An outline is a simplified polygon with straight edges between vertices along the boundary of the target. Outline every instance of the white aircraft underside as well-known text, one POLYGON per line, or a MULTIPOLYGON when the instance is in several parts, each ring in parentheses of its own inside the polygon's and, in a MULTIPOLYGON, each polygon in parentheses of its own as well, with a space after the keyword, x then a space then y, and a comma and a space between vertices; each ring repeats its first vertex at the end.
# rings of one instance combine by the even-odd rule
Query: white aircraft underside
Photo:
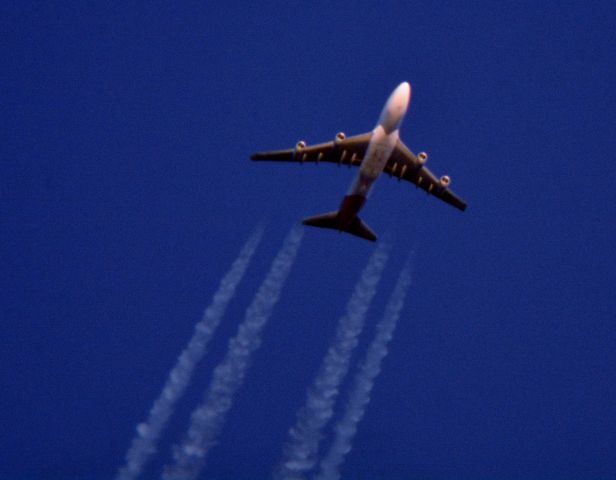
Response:
POLYGON ((337 134, 334 141, 307 147, 304 141, 299 141, 294 149, 260 152, 253 154, 251 159, 256 160, 288 161, 303 162, 311 161, 318 162, 322 161, 359 166, 359 170, 342 201, 339 210, 307 218, 302 221, 307 225, 344 231, 372 241, 376 241, 376 234, 356 215, 364 204, 372 185, 382 172, 410 181, 419 187, 461 210, 465 210, 467 204, 449 189, 450 181, 449 176, 443 176, 438 179, 424 166, 428 156, 423 152, 416 156, 399 140, 399 127, 407 111, 411 95, 410 83, 403 82, 392 92, 383 109, 376 127, 368 133, 346 138, 343 133, 337 134))

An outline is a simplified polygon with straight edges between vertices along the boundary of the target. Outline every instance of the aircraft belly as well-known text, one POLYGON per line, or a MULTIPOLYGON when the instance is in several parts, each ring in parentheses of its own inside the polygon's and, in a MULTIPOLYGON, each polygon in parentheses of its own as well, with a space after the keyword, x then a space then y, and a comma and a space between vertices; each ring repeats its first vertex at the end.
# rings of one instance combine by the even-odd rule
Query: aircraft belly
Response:
POLYGON ((347 193, 349 195, 360 195, 367 197, 371 187, 383 170, 392 153, 398 139, 398 130, 387 135, 382 126, 378 125, 374 130, 371 140, 359 170, 347 193))

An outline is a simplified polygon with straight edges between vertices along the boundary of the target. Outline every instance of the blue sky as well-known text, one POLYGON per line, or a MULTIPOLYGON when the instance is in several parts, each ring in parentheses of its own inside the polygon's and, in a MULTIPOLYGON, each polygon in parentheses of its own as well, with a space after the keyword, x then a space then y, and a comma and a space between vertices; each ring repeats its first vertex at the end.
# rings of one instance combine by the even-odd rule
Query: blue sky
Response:
MULTIPOLYGON (((380 178, 361 216, 377 233, 391 237, 392 254, 370 311, 358 354, 366 347, 405 257, 415 247, 414 282, 367 412, 343 471, 350 478, 606 478, 615 476, 616 412, 614 254, 616 227, 614 150, 616 12, 610 2, 327 2, 215 3, 115 2, 79 3, 23 1, 2 5, 3 50, 0 209, 2 340, 0 344, 0 477, 22 479, 111 478, 120 466, 137 422, 142 421, 221 278, 257 222, 267 221, 266 237, 161 443, 160 452, 146 473, 155 479, 188 425, 189 417, 288 230, 303 217, 336 208, 354 172, 333 166, 254 164, 247 159, 253 151, 329 140, 340 130, 353 135, 371 130, 390 91, 404 79, 413 85, 413 98, 400 134, 412 151, 427 150, 432 171, 452 176, 452 188, 469 203, 464 214, 395 180, 380 178)), ((283 293, 202 478, 263 478, 280 459, 282 445, 330 341, 339 318, 374 245, 349 236, 309 228, 283 293)))

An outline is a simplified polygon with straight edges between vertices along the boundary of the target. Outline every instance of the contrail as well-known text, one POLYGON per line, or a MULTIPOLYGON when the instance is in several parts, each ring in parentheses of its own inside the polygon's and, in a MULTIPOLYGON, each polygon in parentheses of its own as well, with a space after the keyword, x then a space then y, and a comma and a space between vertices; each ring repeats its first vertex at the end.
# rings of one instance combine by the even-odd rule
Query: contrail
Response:
POLYGON ((305 405, 298 412, 296 424, 289 431, 289 440, 284 449, 283 460, 274 473, 276 479, 301 479, 316 465, 319 443, 322 436, 321 432, 333 413, 333 408, 341 381, 348 371, 352 352, 358 342, 358 338, 363 328, 367 311, 375 292, 388 257, 389 247, 381 243, 371 257, 361 276, 347 305, 345 315, 340 319, 333 343, 330 346, 313 384, 308 391, 305 405))
POLYGON ((116 480, 134 480, 141 474, 146 463, 156 451, 156 445, 162 432, 174 410, 175 404, 183 395, 191 379, 195 367, 205 354, 207 346, 226 311, 228 305, 245 273, 248 266, 261 240, 263 233, 263 226, 258 226, 244 245, 239 255, 221 281, 211 303, 204 312, 202 318, 195 326, 195 330, 191 339, 178 358, 176 364, 170 372, 160 395, 155 401, 150 410, 146 421, 137 425, 136 434, 125 457, 125 465, 120 468, 116 476, 116 480))
POLYGON ((196 479, 205 463, 208 452, 216 443, 228 411, 232 405, 233 396, 243 382, 251 355, 260 345, 262 331, 279 299, 282 288, 293 264, 303 235, 303 230, 294 227, 286 237, 282 248, 276 256, 268 273, 248 309, 235 337, 230 340, 225 358, 214 370, 213 377, 205 396, 204 402, 193 411, 188 432, 181 446, 175 445, 173 449, 174 465, 166 466, 162 476, 164 480, 183 480, 196 479))
POLYGON ((355 375, 354 383, 344 415, 335 428, 335 437, 327 454, 320 463, 320 470, 315 480, 338 480, 340 476, 339 468, 352 447, 352 442, 357 430, 357 425, 362 419, 370 399, 370 395, 376 378, 380 372, 382 361, 388 352, 388 344, 392 337, 404 303, 407 291, 411 282, 411 263, 409 258, 402 270, 392 293, 388 301, 383 317, 376 327, 377 332, 368 350, 365 358, 355 375))

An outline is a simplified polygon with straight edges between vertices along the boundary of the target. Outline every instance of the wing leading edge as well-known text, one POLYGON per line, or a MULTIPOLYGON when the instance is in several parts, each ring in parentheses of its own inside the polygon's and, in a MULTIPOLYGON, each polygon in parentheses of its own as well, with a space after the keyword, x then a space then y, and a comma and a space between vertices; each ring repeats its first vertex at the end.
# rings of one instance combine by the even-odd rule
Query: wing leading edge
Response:
POLYGON ((252 155, 251 159, 257 161, 272 161, 295 162, 299 163, 310 162, 314 163, 325 162, 349 165, 359 165, 363 159, 372 135, 371 132, 346 138, 338 136, 334 141, 307 146, 303 142, 299 142, 294 149, 279 150, 259 152, 252 155))

